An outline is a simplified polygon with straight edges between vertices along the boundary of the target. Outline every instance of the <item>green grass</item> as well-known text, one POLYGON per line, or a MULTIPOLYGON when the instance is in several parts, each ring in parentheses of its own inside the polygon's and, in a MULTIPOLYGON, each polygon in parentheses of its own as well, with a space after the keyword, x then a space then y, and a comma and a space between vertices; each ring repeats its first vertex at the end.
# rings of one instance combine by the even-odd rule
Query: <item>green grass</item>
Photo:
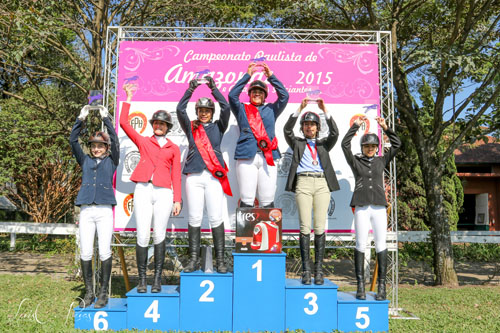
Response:
MULTIPOLYGON (((390 332, 500 332, 500 286, 470 286, 450 289, 448 288, 401 285, 399 289, 399 306, 419 317, 421 320, 390 320, 390 332)), ((0 275, 0 332, 74 332, 73 312, 71 308, 77 305, 77 297, 81 295, 83 288, 82 283, 77 281, 67 281, 63 279, 53 279, 47 275, 30 276, 12 275, 0 275)), ((123 283, 118 279, 113 279, 113 297, 122 297, 124 292, 123 283)))

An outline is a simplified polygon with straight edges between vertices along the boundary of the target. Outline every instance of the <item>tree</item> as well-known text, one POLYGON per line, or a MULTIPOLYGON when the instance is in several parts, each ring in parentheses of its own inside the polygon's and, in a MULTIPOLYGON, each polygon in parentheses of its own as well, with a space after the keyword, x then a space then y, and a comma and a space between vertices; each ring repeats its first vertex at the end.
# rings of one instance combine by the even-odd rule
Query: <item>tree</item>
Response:
POLYGON ((368 30, 388 30, 392 32, 393 75, 396 94, 396 108, 402 122, 408 129, 416 154, 422 174, 426 200, 427 218, 431 227, 434 259, 435 284, 457 286, 457 277, 454 268, 450 231, 450 222, 445 206, 445 190, 442 185, 447 163, 455 150, 473 131, 480 120, 484 119, 487 111, 492 110, 490 120, 498 119, 498 111, 500 88, 498 84, 500 66, 498 54, 498 43, 500 35, 500 15, 498 9, 500 4, 498 0, 423 1, 419 0, 403 1, 361 1, 357 2, 341 1, 333 2, 319 0, 303 2, 283 1, 267 16, 271 19, 265 23, 290 28, 350 29, 368 30), (427 125, 420 123, 424 112, 414 97, 420 85, 424 76, 431 89, 433 104, 430 114, 432 121, 427 125), (467 97, 451 110, 444 110, 445 100, 471 82, 476 84, 467 97))

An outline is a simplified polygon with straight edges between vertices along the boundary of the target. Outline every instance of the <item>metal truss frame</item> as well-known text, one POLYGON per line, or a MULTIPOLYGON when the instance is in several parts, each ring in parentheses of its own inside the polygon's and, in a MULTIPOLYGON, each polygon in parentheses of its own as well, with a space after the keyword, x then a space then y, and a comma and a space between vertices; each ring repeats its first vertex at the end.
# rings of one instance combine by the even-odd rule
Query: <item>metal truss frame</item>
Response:
MULTIPOLYGON (((290 29, 258 28, 229 28, 207 27, 162 27, 113 26, 108 27, 105 54, 105 66, 103 95, 105 104, 110 111, 116 109, 117 75, 119 45, 121 41, 195 41, 284 42, 336 44, 378 44, 379 58, 380 106, 382 116, 388 120, 390 126, 394 127, 394 99, 393 88, 391 35, 390 31, 362 31, 330 30, 290 29)), ((391 302, 391 314, 397 315, 399 307, 398 300, 398 255, 397 222, 396 173, 396 164, 394 159, 385 173, 385 177, 388 200, 392 209, 388 209, 388 235, 387 239, 389 254, 387 281, 388 298, 391 302)), ((350 234, 328 234, 327 248, 355 248, 354 236, 350 234)), ((300 265, 292 264, 288 269, 294 271, 300 269, 300 265)), ((290 240, 297 240, 297 235, 283 235, 290 240)))

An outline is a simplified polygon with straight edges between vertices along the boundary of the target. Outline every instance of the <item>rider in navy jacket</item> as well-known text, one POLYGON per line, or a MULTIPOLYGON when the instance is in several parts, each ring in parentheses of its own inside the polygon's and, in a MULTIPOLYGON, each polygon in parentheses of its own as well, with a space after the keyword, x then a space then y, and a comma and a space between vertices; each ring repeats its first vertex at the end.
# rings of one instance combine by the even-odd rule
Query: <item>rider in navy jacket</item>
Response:
MULTIPOLYGON (((186 110, 187 105, 193 93, 193 89, 190 88, 186 90, 184 95, 177 105, 177 111, 178 120, 189 141, 189 148, 183 170, 183 174, 196 173, 201 172, 206 169, 206 165, 201 156, 195 143, 191 129, 191 121, 188 116, 186 110)), ((211 143, 215 153, 221 165, 224 166, 224 162, 220 146, 224 134, 227 129, 230 116, 230 111, 229 104, 217 88, 215 86, 211 93, 219 104, 221 110, 219 119, 209 123, 204 126, 205 131, 211 143)))
POLYGON ((83 121, 77 118, 72 130, 70 137, 70 143, 74 155, 82 169, 82 184, 75 203, 76 206, 96 204, 105 205, 117 205, 113 189, 113 176, 119 161, 119 142, 109 117, 104 117, 103 121, 109 135, 111 143, 110 148, 110 154, 102 159, 101 163, 97 163, 97 159, 84 153, 78 141, 78 138, 83 125, 83 121))

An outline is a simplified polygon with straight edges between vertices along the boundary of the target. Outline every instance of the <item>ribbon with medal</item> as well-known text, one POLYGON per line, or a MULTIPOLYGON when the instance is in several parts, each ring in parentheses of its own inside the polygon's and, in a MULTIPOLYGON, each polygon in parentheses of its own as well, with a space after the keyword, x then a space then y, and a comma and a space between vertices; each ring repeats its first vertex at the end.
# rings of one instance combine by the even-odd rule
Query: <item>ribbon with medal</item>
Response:
POLYGON ((228 169, 226 164, 224 162, 224 167, 222 167, 213 149, 213 147, 208 137, 204 128, 201 124, 195 129, 193 128, 193 124, 191 121, 191 128, 194 140, 197 148, 199 152, 209 171, 214 177, 218 179, 222 187, 225 194, 232 196, 232 192, 230 186, 227 176, 228 169))
POLYGON ((314 153, 309 143, 310 142, 307 142, 307 146, 311 154, 311 156, 313 160, 312 164, 315 166, 317 166, 319 163, 317 159, 317 147, 315 143, 314 148, 315 146, 314 153))
POLYGON ((272 151, 278 147, 277 140, 275 136, 272 141, 269 138, 266 131, 261 117, 257 107, 251 104, 245 104, 245 110, 250 127, 254 136, 258 143, 258 146, 264 154, 267 164, 271 166, 275 166, 273 158, 272 151))

